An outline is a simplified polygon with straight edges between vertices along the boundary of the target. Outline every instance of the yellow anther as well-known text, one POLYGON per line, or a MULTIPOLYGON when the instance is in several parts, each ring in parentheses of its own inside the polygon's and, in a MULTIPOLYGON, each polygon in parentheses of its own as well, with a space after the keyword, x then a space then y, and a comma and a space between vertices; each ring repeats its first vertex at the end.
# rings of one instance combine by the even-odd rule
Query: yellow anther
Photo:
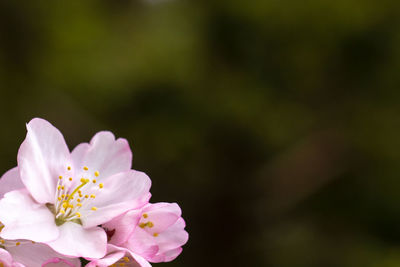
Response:
POLYGON ((60 181, 63 177, 61 176, 59 176, 60 181))
POLYGON ((85 183, 86 181, 86 179, 82 177, 80 180, 80 182, 85 183))
POLYGON ((95 179, 93 179, 92 182, 95 183, 98 181, 95 179))
POLYGON ((99 176, 99 172, 97 171, 96 170, 94 174, 97 178, 99 176))
POLYGON ((69 166, 66 168, 69 170, 71 170, 71 167, 69 166))
POLYGON ((60 190, 61 190, 61 186, 58 186, 57 189, 60 190))
POLYGON ((84 166, 83 168, 86 172, 88 169, 88 167, 84 166))
POLYGON ((61 186, 61 189, 64 190, 66 188, 63 186, 61 186))
POLYGON ((34 244, 37 243, 35 241, 31 241, 33 245, 34 244))
POLYGON ((149 221, 147 224, 148 227, 151 228, 155 225, 153 223, 149 221))
POLYGON ((64 198, 67 196, 64 194, 62 194, 61 197, 64 198))
POLYGON ((71 177, 70 176, 69 181, 72 181, 74 179, 71 177))
POLYGON ((82 215, 78 212, 76 212, 76 215, 79 219, 81 216, 82 215))
POLYGON ((92 207, 91 210, 96 211, 97 209, 97 207, 92 207))
POLYGON ((103 183, 100 183, 99 186, 99 188, 103 188, 104 187, 103 183))
POLYGON ((81 194, 82 193, 81 190, 78 190, 78 193, 81 194))
POLYGON ((19 246, 21 243, 20 242, 16 242, 16 246, 19 246))
POLYGON ((5 242, 5 240, 1 239, 0 241, 3 245, 5 242))
POLYGON ((82 201, 81 200, 79 197, 77 200, 78 203, 82 201))
POLYGON ((143 216, 144 218, 148 218, 148 214, 146 213, 144 213, 143 216))
POLYGON ((90 197, 94 199, 96 196, 93 194, 91 194, 90 197))
POLYGON ((130 261, 128 257, 124 256, 126 257, 123 257, 123 259, 125 262, 129 262, 130 261))
POLYGON ((61 201, 63 199, 60 197, 58 197, 58 201, 61 201))
POLYGON ((81 203, 77 203, 78 208, 79 207, 82 207, 82 204, 81 203))
POLYGON ((61 209, 60 212, 61 214, 65 214, 65 210, 61 209))
POLYGON ((89 195, 86 195, 83 197, 88 198, 89 198, 89 195))
POLYGON ((140 223, 139 226, 140 228, 144 228, 148 225, 145 223, 140 223))
POLYGON ((62 207, 63 205, 63 207, 65 210, 68 206, 68 202, 63 202, 62 207))
POLYGON ((125 266, 125 263, 119 263, 119 266, 125 266))
POLYGON ((72 209, 73 209, 74 205, 73 207, 73 204, 69 204, 68 207, 72 209))
POLYGON ((156 237, 160 234, 157 233, 154 233, 153 236, 156 237))

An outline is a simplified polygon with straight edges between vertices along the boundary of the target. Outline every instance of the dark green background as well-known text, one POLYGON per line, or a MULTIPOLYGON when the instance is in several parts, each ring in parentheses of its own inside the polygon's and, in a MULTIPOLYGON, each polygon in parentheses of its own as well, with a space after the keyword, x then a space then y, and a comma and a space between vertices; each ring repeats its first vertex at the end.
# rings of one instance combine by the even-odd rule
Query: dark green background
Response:
POLYGON ((83 1, 0 1, 0 159, 0 171, 4 172, 15 165, 17 150, 26 133, 24 124, 34 117, 46 118, 62 131, 71 149, 80 142, 87 142, 97 131, 107 129, 130 142, 134 155, 133 168, 147 172, 152 179, 153 201, 178 202, 182 207, 190 240, 176 261, 155 266, 208 266, 391 267, 400 265, 400 1, 388 0, 285 1, 279 0, 170 0, 164 1, 87 0, 83 1))

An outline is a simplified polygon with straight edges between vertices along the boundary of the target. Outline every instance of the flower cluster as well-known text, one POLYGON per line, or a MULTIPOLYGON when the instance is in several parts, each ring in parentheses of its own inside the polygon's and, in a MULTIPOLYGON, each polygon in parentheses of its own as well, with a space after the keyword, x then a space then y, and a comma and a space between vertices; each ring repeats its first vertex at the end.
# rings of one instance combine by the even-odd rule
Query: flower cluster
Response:
POLYGON ((50 123, 42 119, 35 118, 27 124, 27 135, 18 152, 17 166, 4 174, 0 180, 0 267, 80 266, 82 257, 89 267, 118 266, 151 266, 149 262, 155 263, 171 261, 179 255, 188 238, 180 208, 176 203, 149 203, 151 180, 145 173, 131 169, 132 155, 128 142, 124 139, 116 139, 111 132, 98 132, 89 143, 81 143, 70 152, 61 133, 50 123))

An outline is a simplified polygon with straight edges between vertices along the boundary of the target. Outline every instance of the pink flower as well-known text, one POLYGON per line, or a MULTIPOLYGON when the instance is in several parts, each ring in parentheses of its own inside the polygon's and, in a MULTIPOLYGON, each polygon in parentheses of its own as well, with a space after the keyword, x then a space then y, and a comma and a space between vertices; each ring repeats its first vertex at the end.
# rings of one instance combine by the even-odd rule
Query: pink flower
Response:
POLYGON ((116 139, 111 132, 99 132, 92 139, 90 143, 83 143, 79 145, 70 153, 62 135, 57 129, 48 122, 42 119, 33 119, 27 125, 27 135, 18 152, 18 168, 8 171, 9 179, 18 184, 17 179, 22 181, 24 188, 6 193, 0 203, 0 221, 5 225, 0 237, 7 239, 26 239, 44 243, 63 255, 79 257, 101 258, 106 254, 107 238, 105 231, 97 226, 107 222, 132 208, 139 208, 149 201, 151 181, 146 174, 131 169, 132 154, 126 139, 116 139))
POLYGON ((185 226, 185 222, 181 216, 181 208, 175 203, 158 203, 154 204, 148 204, 140 210, 132 210, 103 225, 112 235, 109 243, 126 248, 131 252, 142 257, 148 261, 155 263, 173 261, 182 251, 182 246, 188 241, 188 233, 184 230, 185 226))

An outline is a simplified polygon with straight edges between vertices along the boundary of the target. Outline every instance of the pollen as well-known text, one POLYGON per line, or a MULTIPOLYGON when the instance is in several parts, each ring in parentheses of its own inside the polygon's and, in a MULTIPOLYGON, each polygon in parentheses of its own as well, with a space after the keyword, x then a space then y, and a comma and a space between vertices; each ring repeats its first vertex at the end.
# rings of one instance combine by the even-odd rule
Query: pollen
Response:
POLYGON ((98 181, 95 179, 93 179, 92 182, 95 183, 98 181))
POLYGON ((125 262, 129 262, 130 261, 128 257, 124 256, 126 257, 123 257, 123 259, 125 262))
POLYGON ((84 166, 83 168, 86 172, 88 169, 88 167, 84 166))
POLYGON ((100 183, 99 186, 100 189, 104 187, 103 183, 100 183))
POLYGON ((70 165, 69 167, 68 165, 67 170, 69 170, 70 172, 71 168, 70 165))
POLYGON ((63 209, 61 209, 60 212, 61 214, 65 214, 65 210, 63 209))
POLYGON ((74 179, 71 177, 70 176, 69 181, 72 181, 74 179))
POLYGON ((81 203, 77 203, 78 208, 79 207, 82 207, 82 204, 81 203))
POLYGON ((146 213, 144 213, 143 216, 144 218, 148 218, 148 214, 146 213))
POLYGON ((97 178, 99 176, 99 172, 97 171, 96 170, 94 174, 97 178))
POLYGON ((63 177, 61 176, 59 176, 60 181, 63 177))
POLYGON ((81 217, 81 213, 77 212, 76 211, 76 215, 79 219, 81 217))
POLYGON ((91 194, 90 197, 94 199, 96 196, 93 194, 91 194))
POLYGON ((155 226, 154 225, 152 222, 148 222, 147 225, 150 229, 151 228, 155 226))
POLYGON ((153 236, 156 237, 160 234, 157 233, 154 233, 153 236))
POLYGON ((79 197, 77 200, 78 203, 82 201, 81 200, 79 197))
POLYGON ((89 198, 89 195, 86 195, 83 197, 88 198, 89 198))
POLYGON ((92 207, 91 210, 96 211, 97 209, 97 207, 92 207))
POLYGON ((16 246, 19 246, 21 243, 20 242, 16 242, 16 246))

